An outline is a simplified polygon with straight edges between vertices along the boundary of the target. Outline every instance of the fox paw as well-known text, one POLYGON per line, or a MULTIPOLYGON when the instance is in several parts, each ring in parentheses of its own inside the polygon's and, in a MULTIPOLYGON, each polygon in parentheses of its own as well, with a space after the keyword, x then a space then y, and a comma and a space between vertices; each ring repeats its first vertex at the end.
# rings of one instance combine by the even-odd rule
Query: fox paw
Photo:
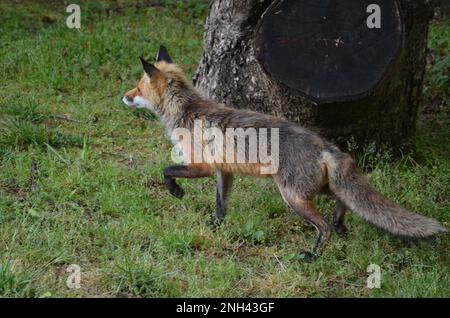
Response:
POLYGON ((169 192, 174 196, 179 199, 183 199, 181 198, 183 197, 185 192, 184 191, 176 182, 175 179, 168 177, 166 177, 165 180, 165 185, 169 192))
POLYGON ((174 196, 179 199, 182 199, 185 193, 183 189, 180 186, 176 185, 176 186, 168 190, 174 196))
POLYGON ((342 224, 338 224, 340 225, 334 225, 333 228, 336 234, 341 238, 345 238, 347 237, 348 229, 342 224))
POLYGON ((174 183, 169 186, 171 187, 168 187, 169 192, 174 196, 179 199, 182 199, 185 193, 183 189, 177 184, 174 181, 174 183))
POLYGON ((223 222, 223 218, 219 218, 215 215, 207 222, 207 226, 213 231, 217 229, 223 222))
POLYGON ((317 255, 311 252, 307 251, 302 251, 301 253, 300 251, 298 258, 303 261, 310 263, 316 260, 318 257, 317 255))

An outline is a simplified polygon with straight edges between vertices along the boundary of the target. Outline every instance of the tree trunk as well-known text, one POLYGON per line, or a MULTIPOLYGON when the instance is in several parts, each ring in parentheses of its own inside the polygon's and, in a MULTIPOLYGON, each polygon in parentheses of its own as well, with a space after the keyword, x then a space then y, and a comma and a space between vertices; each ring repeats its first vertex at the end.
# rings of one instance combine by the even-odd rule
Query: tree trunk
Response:
POLYGON ((432 9, 428 0, 244 0, 215 0, 212 5, 205 27, 203 54, 193 82, 206 97, 236 108, 246 108, 283 117, 320 132, 325 137, 343 146, 352 139, 360 146, 373 142, 380 146, 406 149, 413 145, 418 107, 421 101, 422 83, 424 72, 428 22, 432 15, 432 9), (367 25, 373 11, 366 10, 371 3, 379 4, 381 11, 380 28, 367 25))

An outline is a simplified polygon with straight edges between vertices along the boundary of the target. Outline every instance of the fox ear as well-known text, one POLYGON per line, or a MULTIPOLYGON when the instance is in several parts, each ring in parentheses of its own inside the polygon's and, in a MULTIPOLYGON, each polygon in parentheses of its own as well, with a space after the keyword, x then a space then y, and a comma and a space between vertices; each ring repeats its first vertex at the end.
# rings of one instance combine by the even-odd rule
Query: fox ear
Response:
POLYGON ((158 61, 156 62, 164 61, 168 63, 173 63, 173 62, 167 50, 167 48, 161 45, 157 54, 156 60, 158 61))
POLYGON ((159 72, 158 68, 157 68, 153 65, 145 60, 143 57, 140 57, 141 62, 144 70, 146 74, 150 77, 157 75, 159 72))

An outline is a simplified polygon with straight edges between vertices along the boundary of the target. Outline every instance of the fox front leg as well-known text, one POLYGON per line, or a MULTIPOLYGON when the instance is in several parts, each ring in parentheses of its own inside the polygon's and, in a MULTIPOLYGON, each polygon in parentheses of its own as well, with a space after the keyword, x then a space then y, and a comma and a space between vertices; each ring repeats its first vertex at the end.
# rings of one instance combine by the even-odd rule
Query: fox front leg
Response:
POLYGON ((184 191, 176 182, 176 178, 195 178, 212 177, 212 169, 209 165, 205 164, 190 164, 188 165, 180 165, 167 167, 164 171, 164 178, 166 187, 172 195, 180 199, 184 196, 184 191))
POLYGON ((225 172, 219 170, 217 173, 217 180, 216 203, 216 213, 209 222, 209 226, 213 229, 218 226, 226 215, 228 203, 232 186, 233 180, 233 174, 225 172))

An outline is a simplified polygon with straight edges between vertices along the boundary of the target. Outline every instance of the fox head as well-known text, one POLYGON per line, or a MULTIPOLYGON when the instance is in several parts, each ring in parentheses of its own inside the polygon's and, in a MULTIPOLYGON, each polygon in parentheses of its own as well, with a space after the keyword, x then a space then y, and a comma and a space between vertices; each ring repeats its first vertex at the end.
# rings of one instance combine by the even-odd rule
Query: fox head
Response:
POLYGON ((186 90, 190 85, 185 78, 182 70, 172 62, 167 50, 164 46, 160 46, 156 59, 156 63, 154 65, 146 61, 144 58, 140 57, 141 62, 143 67, 144 73, 137 86, 126 93, 122 100, 126 105, 132 108, 146 108, 159 115, 169 114, 175 111, 169 101, 173 100, 176 96, 186 90))

